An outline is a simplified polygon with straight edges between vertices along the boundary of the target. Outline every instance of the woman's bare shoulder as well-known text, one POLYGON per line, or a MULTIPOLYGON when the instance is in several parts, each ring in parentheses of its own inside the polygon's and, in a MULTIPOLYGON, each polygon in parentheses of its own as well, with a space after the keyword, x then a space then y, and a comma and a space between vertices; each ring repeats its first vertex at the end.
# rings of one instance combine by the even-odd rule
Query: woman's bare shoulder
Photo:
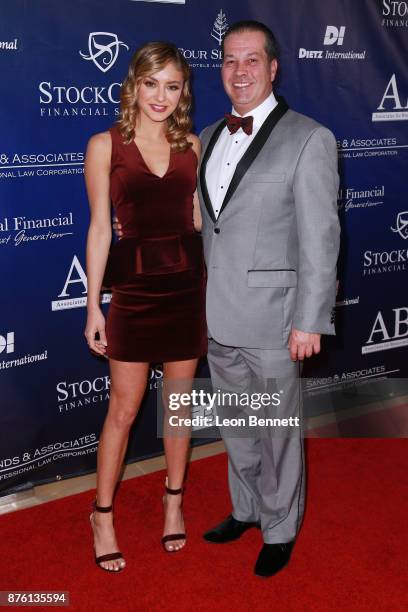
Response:
POLYGON ((112 144, 112 140, 111 135, 109 130, 102 132, 98 133, 91 136, 88 142, 88 147, 90 146, 93 148, 100 150, 110 149, 112 144))
POLYGON ((96 160, 94 161, 101 160, 99 161, 105 160, 109 162, 112 150, 112 140, 111 135, 109 129, 108 131, 102 132, 95 134, 89 139, 87 147, 87 158, 90 159, 91 158, 96 160))
POLYGON ((191 133, 187 135, 187 141, 191 143, 192 147, 192 149, 196 155, 198 160, 200 159, 201 151, 201 144, 199 138, 194 134, 191 133))
POLYGON ((200 148, 201 144, 200 145, 200 140, 198 136, 192 133, 189 133, 187 136, 187 140, 192 143, 193 147, 196 148, 200 148))

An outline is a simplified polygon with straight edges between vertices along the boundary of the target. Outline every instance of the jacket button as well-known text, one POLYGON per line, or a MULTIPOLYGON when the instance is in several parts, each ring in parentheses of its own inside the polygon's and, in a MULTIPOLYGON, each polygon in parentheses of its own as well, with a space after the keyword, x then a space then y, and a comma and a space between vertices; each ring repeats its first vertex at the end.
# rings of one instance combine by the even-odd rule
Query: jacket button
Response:
POLYGON ((214 228, 214 232, 215 234, 219 234, 220 233, 220 229, 221 228, 218 227, 214 228))

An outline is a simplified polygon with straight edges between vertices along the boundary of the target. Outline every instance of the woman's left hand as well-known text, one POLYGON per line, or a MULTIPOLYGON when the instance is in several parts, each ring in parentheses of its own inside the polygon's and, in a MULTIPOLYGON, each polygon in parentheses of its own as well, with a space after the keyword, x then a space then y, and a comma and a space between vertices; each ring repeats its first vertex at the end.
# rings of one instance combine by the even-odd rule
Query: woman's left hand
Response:
POLYGON ((102 356, 105 356, 106 352, 107 343, 105 329, 105 319, 101 310, 99 309, 88 312, 87 324, 86 325, 85 334, 90 350, 102 356), (99 334, 99 339, 95 338, 99 334))

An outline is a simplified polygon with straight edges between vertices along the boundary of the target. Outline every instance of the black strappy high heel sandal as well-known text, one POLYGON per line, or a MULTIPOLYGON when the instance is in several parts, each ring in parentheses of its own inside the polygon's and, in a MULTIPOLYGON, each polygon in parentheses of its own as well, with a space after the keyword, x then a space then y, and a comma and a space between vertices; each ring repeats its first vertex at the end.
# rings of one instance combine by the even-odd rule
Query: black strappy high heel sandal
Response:
MULTIPOLYGON (((166 547, 166 543, 169 542, 182 539, 186 540, 186 533, 176 533, 174 534, 169 534, 161 538, 161 542, 163 547, 166 552, 170 553, 177 552, 184 548, 185 544, 179 548, 174 548, 170 549, 166 547)), ((166 493, 172 495, 176 495, 183 494, 184 487, 177 489, 170 489, 167 485, 167 479, 166 477, 165 487, 166 493)), ((163 495, 163 503, 165 504, 167 499, 163 495)), ((180 507, 181 510, 182 503, 180 507)))
MULTIPOLYGON (((118 569, 107 569, 100 564, 107 561, 111 561, 123 558, 122 552, 117 551, 117 552, 110 553, 96 557, 95 553, 95 561, 98 566, 103 570, 112 573, 117 573, 123 570, 125 568, 119 566, 118 569)), ((97 505, 96 500, 92 505, 93 511, 90 516, 91 525, 93 531, 93 516, 95 512, 106 513, 112 512, 113 505, 103 507, 97 505)))

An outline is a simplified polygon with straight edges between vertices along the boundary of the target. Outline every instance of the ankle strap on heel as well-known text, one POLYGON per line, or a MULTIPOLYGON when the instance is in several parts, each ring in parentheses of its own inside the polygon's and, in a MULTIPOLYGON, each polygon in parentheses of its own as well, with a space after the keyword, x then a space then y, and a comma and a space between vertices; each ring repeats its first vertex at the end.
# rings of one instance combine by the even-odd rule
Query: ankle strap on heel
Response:
POLYGON ((167 483, 165 486, 166 493, 171 495, 175 495, 182 494, 184 488, 182 487, 178 489, 172 489, 167 486, 167 483))
POLYGON ((95 500, 92 505, 94 511, 102 513, 108 513, 112 511, 113 505, 103 507, 98 505, 97 504, 96 500, 95 500))

